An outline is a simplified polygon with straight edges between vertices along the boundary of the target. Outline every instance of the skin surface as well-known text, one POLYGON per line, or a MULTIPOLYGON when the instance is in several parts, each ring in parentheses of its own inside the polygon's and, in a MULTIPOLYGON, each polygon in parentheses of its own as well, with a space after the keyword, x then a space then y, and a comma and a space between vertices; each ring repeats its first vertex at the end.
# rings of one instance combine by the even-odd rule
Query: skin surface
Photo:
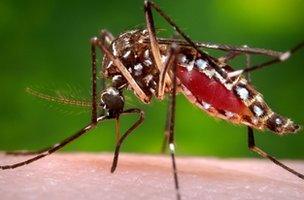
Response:
MULTIPOLYGON (((0 192, 2 200, 37 199, 87 199, 91 200, 104 199, 171 199, 175 199, 173 180, 170 159, 166 156, 121 154, 117 170, 114 174, 110 173, 112 154, 65 153, 57 153, 27 166, 12 170, 0 171, 0 192)), ((304 192, 303 181, 278 167, 267 160, 253 159, 228 159, 185 157, 178 157, 177 162, 179 173, 182 199, 264 199, 304 199, 304 192)), ((0 154, 1 164, 7 164, 26 158, 21 156, 16 157, 0 154)), ((300 172, 304 172, 304 161, 284 161, 300 172)))

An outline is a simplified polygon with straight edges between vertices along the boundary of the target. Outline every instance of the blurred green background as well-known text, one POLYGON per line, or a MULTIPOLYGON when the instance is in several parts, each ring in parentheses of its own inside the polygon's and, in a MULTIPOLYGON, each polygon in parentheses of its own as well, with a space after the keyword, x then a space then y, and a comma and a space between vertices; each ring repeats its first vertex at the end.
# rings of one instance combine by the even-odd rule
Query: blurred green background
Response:
MULTIPOLYGON (((144 26, 143 0, 121 1, 116 0, 106 1, 99 0, 91 1, 36 1, 32 0, 24 1, 0 0, 0 83, 1 87, 0 110, 0 150, 38 149, 58 142, 86 125, 90 119, 89 112, 78 114, 78 109, 66 108, 72 111, 72 114, 66 114, 63 107, 39 100, 25 93, 25 87, 34 85, 46 90, 58 87, 66 92, 81 93, 83 97, 89 97, 90 85, 90 52, 89 39, 98 34, 100 29, 106 28, 116 35, 126 30, 144 26)), ((246 44, 253 47, 261 47, 284 51, 304 39, 304 1, 300 0, 265 0, 247 1, 242 0, 226 1, 179 0, 181 1, 156 1, 194 40, 239 45, 246 44)), ((247 150, 246 127, 233 125, 223 121, 213 119, 187 101, 184 96, 178 95, 176 129, 177 151, 178 155, 190 155, 232 157, 250 157, 257 156, 247 150)), ((304 95, 303 90, 304 58, 304 49, 286 62, 255 72, 252 76, 253 82, 272 108, 279 113, 290 117, 300 124, 304 125, 304 95)), ((137 100, 132 93, 128 93, 128 107, 140 107, 147 113, 145 123, 123 144, 122 152, 160 153, 166 112, 166 101, 160 102, 156 100, 149 105, 144 105, 137 100)), ((304 158, 304 136, 303 131, 298 134, 280 137, 268 132, 256 134, 257 144, 269 152, 280 158, 304 158)), ((113 120, 100 125, 97 129, 66 147, 65 151, 113 151, 115 140, 113 120)), ((156 17, 155 21, 158 28, 167 30, 161 32, 162 36, 169 36, 173 33, 170 28, 160 17, 156 17)), ((134 121, 134 117, 124 117, 122 124, 124 131, 134 121)), ((239 67, 244 66, 243 58, 233 63, 239 67)), ((264 57, 254 57, 254 63, 265 61, 264 57)))

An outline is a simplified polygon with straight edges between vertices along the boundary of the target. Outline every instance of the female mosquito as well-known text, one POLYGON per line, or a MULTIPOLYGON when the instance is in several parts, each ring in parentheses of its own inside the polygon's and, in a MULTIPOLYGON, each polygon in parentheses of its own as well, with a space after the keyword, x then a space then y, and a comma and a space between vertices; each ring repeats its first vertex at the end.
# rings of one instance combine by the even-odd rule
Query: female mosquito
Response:
POLYGON ((120 148, 123 142, 144 120, 144 112, 138 108, 124 109, 125 101, 123 91, 130 88, 143 103, 150 103, 153 97, 162 100, 166 94, 170 96, 164 142, 169 147, 172 163, 177 199, 181 198, 179 188, 177 169, 175 161, 174 127, 175 117, 176 93, 183 93, 189 101, 193 103, 212 116, 223 119, 236 124, 245 124, 248 128, 248 145, 249 149, 270 160, 281 167, 304 180, 304 175, 288 167, 271 156, 255 145, 253 128, 260 130, 268 129, 279 135, 297 132, 301 128, 289 119, 273 112, 265 102, 262 96, 252 85, 246 75, 250 72, 286 60, 295 52, 304 46, 304 42, 285 52, 280 52, 256 48, 250 48, 246 46, 241 47, 193 42, 176 24, 170 17, 166 14, 153 1, 145 1, 144 9, 147 28, 128 31, 121 34, 116 38, 108 31, 102 30, 100 35, 91 39, 92 73, 92 85, 91 122, 76 133, 54 146, 33 152, 12 152, 16 154, 37 154, 36 156, 24 161, 9 165, 0 166, 2 170, 17 168, 35 161, 57 151, 69 143, 96 127, 99 122, 109 119, 119 120, 120 116, 128 114, 137 114, 139 118, 124 134, 120 136, 117 125, 116 131, 117 141, 111 171, 115 171, 117 165, 120 148), (183 39, 165 39, 156 37, 152 8, 165 19, 183 39), (99 48, 104 55, 102 65, 102 76, 109 82, 106 88, 104 84, 100 97, 98 99, 97 84, 96 48, 99 48), (247 67, 241 70, 235 70, 227 64, 230 60, 242 54, 247 56, 247 67), (272 57, 270 61, 254 66, 249 66, 249 54, 259 54, 272 57), (213 57, 205 53, 201 48, 209 48, 228 52, 226 56, 218 58, 213 57))

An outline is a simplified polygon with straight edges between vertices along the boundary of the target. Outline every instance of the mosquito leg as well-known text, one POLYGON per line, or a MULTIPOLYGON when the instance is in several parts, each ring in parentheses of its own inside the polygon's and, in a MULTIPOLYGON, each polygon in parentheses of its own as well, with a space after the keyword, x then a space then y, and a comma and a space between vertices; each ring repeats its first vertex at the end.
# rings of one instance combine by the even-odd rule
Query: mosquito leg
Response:
POLYGON ((118 143, 121 136, 120 131, 120 120, 119 115, 115 120, 115 130, 116 144, 118 143))
MULTIPOLYGON (((148 29, 153 28, 154 26, 152 12, 151 8, 154 8, 169 24, 173 27, 175 31, 181 35, 185 40, 199 52, 203 57, 209 57, 206 53, 202 52, 201 51, 191 39, 177 26, 173 20, 160 9, 158 5, 156 5, 153 1, 145 0, 145 8, 144 6, 146 17, 146 21, 148 29)), ((150 31, 149 31, 150 35, 150 41, 151 45, 155 44, 156 39, 157 38, 153 37, 153 33, 152 30, 150 34, 150 31), (152 33, 152 37, 151 35, 152 33)), ((154 32, 154 36, 155 36, 155 30, 154 32)), ((208 62, 210 60, 207 58, 208 62)))
MULTIPOLYGON (((29 155, 38 154, 38 155, 30 159, 23 162, 18 163, 11 165, 4 166, 0 166, 1 169, 10 169, 22 166, 28 164, 48 155, 56 151, 75 139, 79 137, 96 126, 97 122, 97 86, 96 82, 97 78, 96 55, 96 50, 95 46, 93 42, 91 42, 91 53, 92 75, 92 106, 91 123, 86 127, 70 137, 58 144, 51 147, 44 148, 36 151, 25 151, 7 152, 7 154, 16 155, 29 155)), ((101 121, 104 118, 100 118, 101 121)))
MULTIPOLYGON (((245 74, 245 76, 249 82, 251 81, 250 78, 250 71, 246 71, 251 68, 251 54, 246 52, 245 52, 238 51, 234 53, 232 52, 225 56, 218 59, 219 63, 220 62, 224 67, 228 61, 233 59, 237 56, 242 55, 244 54, 246 57, 246 65, 245 69, 237 70, 228 74, 228 76, 232 77, 234 76, 238 76, 243 73, 245 74)), ((247 45, 244 45, 244 48, 248 48, 247 45)))
MULTIPOLYGON (((173 43, 168 51, 167 56, 168 54, 168 59, 165 66, 164 70, 160 73, 159 78, 159 85, 157 95, 158 93, 158 98, 161 99, 163 98, 165 86, 165 76, 170 69, 171 71, 170 66, 172 69, 172 67, 175 63, 176 58, 177 60, 177 47, 175 43, 173 43)), ((161 152, 164 153, 166 149, 167 144, 169 135, 169 121, 171 117, 171 115, 170 104, 168 104, 167 116, 165 128, 165 132, 163 141, 162 148, 161 152)))
POLYGON ((159 78, 157 94, 157 98, 159 99, 163 99, 165 87, 166 87, 165 82, 166 75, 168 75, 168 73, 173 64, 173 61, 174 63, 177 56, 177 52, 175 52, 177 48, 177 46, 174 42, 168 50, 167 57, 167 61, 163 70, 161 72, 160 70, 159 78))
MULTIPOLYGON (((170 113, 169 130, 169 135, 168 139, 169 143, 169 148, 172 161, 173 172, 175 184, 176 194, 177 199, 180 200, 181 198, 179 189, 179 185, 176 165, 175 156, 174 132, 175 116, 176 94, 177 86, 176 67, 176 61, 175 56, 174 61, 174 62, 172 66, 173 76, 173 86, 172 95, 170 99, 170 109, 171 115, 170 113)), ((153 2, 146 0, 144 4, 144 8, 146 17, 147 26, 150 36, 151 49, 154 46, 158 46, 157 40, 156 39, 155 34, 153 18, 151 8, 152 7, 157 10, 157 12, 169 22, 169 24, 173 26, 178 33, 188 42, 193 45, 194 48, 198 50, 201 54, 201 56, 206 57, 207 62, 208 61, 213 62, 215 61, 209 59, 211 58, 206 54, 200 51, 195 45, 175 24, 171 19, 160 10, 158 6, 156 6, 153 2)), ((165 68, 160 68, 160 73, 162 73, 162 70, 165 70, 165 68)), ((156 58, 155 57, 155 51, 153 54, 155 59, 158 59, 156 58)), ((176 52, 173 52, 172 55, 176 55, 176 52)), ((172 48, 172 50, 177 50, 174 48, 172 48)), ((159 62, 161 61, 160 59, 159 62)))
MULTIPOLYGON (((103 29, 100 31, 99 40, 101 40, 103 44, 105 44, 106 47, 109 48, 111 44, 114 40, 115 38, 112 34, 112 33, 105 29, 103 29)), ((105 88, 105 82, 103 77, 101 80, 101 90, 102 92, 105 88)), ((102 72, 102 67, 101 70, 102 72)))
POLYGON ((112 174, 115 170, 117 166, 119 154, 120 152, 120 148, 124 140, 144 121, 144 113, 142 110, 135 108, 133 109, 129 109, 124 111, 122 114, 130 114, 135 113, 139 114, 139 117, 137 121, 121 136, 118 141, 116 145, 116 146, 115 150, 112 164, 111 169, 112 174))
MULTIPOLYGON (((160 9, 160 7, 153 2, 148 0, 146 0, 145 3, 145 10, 146 16, 149 15, 152 20, 152 15, 151 8, 154 8, 159 14, 161 16, 173 27, 175 31, 181 35, 189 44, 192 47, 197 51, 204 60, 208 61, 208 62, 216 71, 218 73, 224 78, 227 78, 227 74, 222 71, 221 67, 217 65, 216 60, 215 60, 210 56, 206 53, 201 50, 185 33, 181 30, 171 18, 160 9)), ((147 26, 149 27, 148 21, 150 20, 147 20, 147 26)))
MULTIPOLYGON (((197 46, 196 47, 212 49, 216 49, 224 51, 234 51, 242 53, 251 54, 256 54, 263 55, 275 58, 273 59, 268 61, 251 67, 245 70, 248 71, 252 71, 260 69, 271 65, 277 63, 283 62, 290 58, 293 54, 303 48, 304 48, 304 41, 302 41, 302 42, 298 44, 289 50, 290 51, 282 52, 260 48, 252 48, 248 47, 245 45, 241 47, 229 45, 218 44, 214 44, 199 42, 195 42, 193 43, 197 46)), ((181 46, 193 46, 193 44, 186 42, 181 40, 171 39, 167 39, 159 38, 158 40, 159 44, 170 44, 173 42, 181 46)))
POLYGON ((282 54, 278 57, 263 63, 253 66, 249 68, 245 69, 245 73, 246 72, 257 70, 271 65, 277 63, 283 62, 290 58, 293 54, 303 48, 304 48, 304 41, 303 41, 284 53, 282 54))
MULTIPOLYGON (((212 49, 224 51, 229 52, 233 51, 238 52, 250 54, 263 55, 271 57, 276 57, 274 58, 280 57, 283 53, 283 52, 271 50, 269 49, 259 48, 255 48, 249 47, 245 45, 241 46, 236 46, 224 44, 216 44, 212 43, 200 42, 195 41, 196 46, 200 48, 212 49)), ((169 44, 175 43, 179 45, 180 46, 192 46, 187 42, 185 41, 180 39, 176 39, 158 38, 158 43, 161 44, 166 44, 171 45, 169 44)), ((148 43, 150 41, 144 41, 148 43)))
MULTIPOLYGON (((177 199, 180 200, 181 198, 179 188, 178 174, 177 171, 175 156, 175 141, 174 134, 175 118, 176 102, 177 82, 177 62, 176 56, 172 65, 173 79, 173 86, 172 93, 169 104, 170 115, 169 128, 169 135, 168 140, 170 153, 172 161, 173 172, 175 184, 176 194, 177 199)), ((172 55, 176 55, 177 54, 177 50, 176 47, 172 46, 172 51, 173 49, 172 55)))
MULTIPOLYGON (((176 101, 177 85, 177 61, 178 49, 177 45, 173 43, 170 48, 168 60, 166 64, 164 73, 167 73, 168 69, 172 70, 173 76, 173 83, 171 95, 169 99, 168 111, 167 118, 164 143, 165 142, 169 144, 169 148, 172 161, 173 172, 175 184, 177 200, 181 198, 179 188, 179 184, 177 170, 175 156, 175 140, 174 136, 175 116, 176 101), (166 136, 166 131, 168 134, 168 136, 166 136)), ((160 81, 164 81, 164 74, 161 74, 160 81)))
POLYGON ((167 113, 165 127, 164 136, 162 144, 161 152, 163 155, 166 151, 166 150, 168 143, 169 134, 170 124, 169 122, 171 118, 171 112, 170 108, 171 106, 169 102, 168 104, 167 113))
MULTIPOLYGON (((170 126, 169 121, 171 118, 170 105, 168 102, 167 113, 166 119, 165 126, 164 136, 161 148, 161 152, 163 155, 166 151, 168 142, 169 132, 170 126)), ((158 84, 162 86, 157 88, 159 89, 158 94, 159 96, 160 94, 159 90, 164 91, 165 84, 164 83, 164 74, 166 74, 169 69, 169 63, 172 58, 171 57, 172 52, 172 48, 168 49, 170 50, 168 54, 169 54, 167 63, 166 64, 165 69, 162 74, 160 74, 159 82, 158 84), (163 86, 163 90, 162 88, 163 86)), ((175 33, 173 36, 173 38, 176 38, 180 36, 175 33)), ((169 44, 172 46, 173 43, 169 44)))
MULTIPOLYGON (((250 68, 251 64, 251 56, 249 54, 245 54, 246 60, 246 68, 244 69, 246 69, 250 68)), ((252 82, 251 81, 250 71, 246 71, 245 74, 245 76, 248 82, 252 82)))
POLYGON ((169 144, 170 154, 172 159, 173 173, 175 182, 175 186, 177 193, 177 199, 180 199, 179 184, 178 180, 176 164, 175 157, 174 131, 175 119, 175 113, 176 97, 177 83, 177 79, 176 75, 178 48, 177 46, 174 42, 170 47, 168 55, 168 59, 165 66, 163 71, 161 71, 159 79, 159 85, 162 87, 159 87, 158 95, 163 95, 165 86, 165 75, 166 75, 168 71, 172 69, 173 73, 173 82, 172 95, 170 99, 166 124, 165 136, 162 150, 164 151, 168 140, 169 144), (168 132, 168 136, 166 135, 168 132))
MULTIPOLYGON (((176 24, 173 20, 160 9, 160 7, 153 2, 148 0, 146 0, 145 3, 145 10, 149 10, 148 11, 147 13, 151 12, 151 7, 153 7, 170 25, 185 39, 187 43, 200 53, 201 57, 205 60, 209 62, 209 64, 212 64, 214 69, 226 79, 226 75, 223 73, 221 73, 221 70, 219 66, 217 66, 214 60, 204 52, 200 50, 199 46, 188 37, 176 24)), ((259 69, 273 64, 276 63, 282 62, 286 60, 294 53, 304 47, 304 41, 302 41, 302 42, 292 48, 288 51, 273 59, 264 63, 250 67, 250 68, 246 69, 246 71, 251 71, 259 69)))
MULTIPOLYGON (((92 108, 91 119, 91 123, 97 124, 97 86, 96 82, 97 78, 96 56, 96 50, 95 46, 93 42, 91 42, 91 56, 92 74, 92 102, 91 106, 92 108)), ((6 154, 11 155, 31 155, 40 154, 49 150, 52 147, 48 147, 46 148, 41 149, 34 151, 18 151, 6 152, 6 154)))
POLYGON ((242 54, 242 52, 236 51, 231 51, 226 54, 226 55, 219 58, 218 57, 218 62, 224 65, 226 65, 227 62, 233 59, 241 54, 242 54))
POLYGON ((46 148, 41 149, 32 151, 25 150, 15 151, 8 151, 4 153, 7 155, 22 156, 27 155, 32 155, 39 154, 48 150, 50 148, 48 147, 46 148))
MULTIPOLYGON (((249 72, 253 71, 258 70, 271 65, 277 63, 283 62, 289 59, 295 52, 301 50, 299 49, 304 48, 304 41, 301 43, 300 43, 294 47, 284 53, 275 52, 270 50, 262 49, 261 50, 259 53, 260 54, 273 57, 275 58, 271 60, 254 66, 248 66, 241 72, 249 72)), ((251 53, 246 51, 241 50, 239 51, 235 51, 241 54, 245 53, 248 57, 251 53)), ((223 61, 229 61, 224 57, 222 57, 223 61)), ((243 48, 250 48, 245 45, 244 44, 243 48)), ((221 59, 220 57, 219 62, 221 59)), ((234 58, 233 56, 232 59, 234 58)), ((231 60, 230 58, 229 60, 231 60)))
POLYGON ((149 34, 150 43, 154 60, 160 72, 164 68, 163 65, 162 61, 159 46, 156 37, 155 27, 153 17, 152 12, 150 8, 149 3, 148 1, 145 1, 145 4, 144 9, 146 21, 147 27, 149 34))
MULTIPOLYGON (((8 169, 12 169, 26 165, 42 158, 53 153, 58 150, 62 148, 66 145, 78 138, 89 131, 96 127, 96 123, 91 122, 91 123, 79 131, 75 134, 67 138, 58 144, 55 144, 54 146, 44 150, 47 150, 27 160, 13 164, 9 165, 4 165, 0 166, 0 169, 4 170, 8 169)), ((97 119, 97 122, 100 122, 106 119, 108 119, 104 116, 97 119)))
POLYGON ((248 146, 250 150, 257 153, 261 156, 265 158, 267 158, 277 165, 283 168, 293 174, 304 180, 304 175, 290 168, 284 164, 280 162, 276 159, 255 145, 254 134, 253 129, 249 127, 248 128, 248 146))
MULTIPOLYGON (((108 48, 114 40, 115 39, 113 35, 108 31, 106 29, 102 29, 100 32, 99 38, 108 48)), ((101 64, 100 73, 101 78, 100 83, 100 91, 104 91, 105 87, 106 87, 105 84, 105 78, 103 76, 103 71, 102 67, 103 67, 101 64)), ((105 110, 102 108, 100 111, 100 115, 102 116, 105 115, 105 110)))
MULTIPOLYGON (((292 173, 300 178, 304 180, 304 175, 299 173, 292 169, 288 167, 271 156, 255 145, 254 134, 253 130, 251 127, 247 127, 248 139, 248 148, 252 151, 257 153, 261 156, 265 158, 267 158, 273 162, 277 165, 292 173)), ((246 54, 246 68, 244 69, 248 69, 250 66, 250 55, 246 54)), ((249 82, 251 81, 250 78, 250 72, 249 70, 246 74, 246 77, 249 82)))
POLYGON ((150 3, 149 1, 145 1, 144 9, 145 13, 145 17, 148 31, 149 35, 150 43, 151 48, 153 57, 157 67, 161 75, 159 76, 164 76, 163 79, 163 81, 158 82, 163 84, 158 84, 158 98, 162 99, 164 95, 163 88, 164 90, 165 84, 163 83, 168 83, 169 85, 170 81, 171 83, 169 75, 166 72, 167 68, 164 65, 161 58, 161 54, 158 42, 156 38, 156 34, 154 22, 152 12, 150 7, 150 3))
POLYGON ((92 76, 92 107, 91 122, 93 123, 97 123, 97 74, 96 57, 96 45, 94 43, 94 39, 91 39, 91 52, 92 76))

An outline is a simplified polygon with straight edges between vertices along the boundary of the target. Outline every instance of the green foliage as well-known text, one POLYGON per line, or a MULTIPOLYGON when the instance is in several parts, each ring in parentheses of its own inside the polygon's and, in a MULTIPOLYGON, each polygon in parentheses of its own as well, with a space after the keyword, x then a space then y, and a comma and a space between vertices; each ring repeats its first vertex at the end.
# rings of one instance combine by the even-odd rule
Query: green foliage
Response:
MULTIPOLYGON (((79 115, 66 115, 51 109, 46 109, 48 103, 40 103, 33 97, 24 92, 26 87, 32 85, 46 85, 50 84, 63 85, 68 84, 80 86, 85 92, 90 90, 90 52, 89 39, 98 33, 101 28, 106 28, 116 35, 128 29, 144 25, 143 0, 123 1, 68 1, 17 1, 1 0, 0 5, 0 58, 1 64, 0 83, 1 87, 0 110, 0 150, 37 149, 55 143, 75 132, 90 121, 89 112, 79 115)), ((190 1, 156 1, 194 40, 237 45, 246 44, 253 47, 267 48, 284 51, 304 39, 304 1, 294 0, 247 1, 241 0, 217 1, 188 0, 190 1)), ((254 156, 247 150, 246 127, 235 126, 223 121, 215 120, 196 108, 181 95, 178 98, 176 126, 177 151, 178 155, 198 155, 232 157, 254 156)), ((303 50, 286 62, 254 73, 251 78, 259 91, 263 93, 270 106, 279 113, 290 117, 300 124, 304 123, 304 95, 303 91, 304 53, 303 50)), ((127 95, 129 100, 128 107, 139 107, 146 111, 146 122, 128 138, 122 149, 123 151, 136 152, 159 153, 161 146, 166 110, 166 102, 155 101, 150 105, 142 105, 129 91, 127 95)), ((304 158, 304 138, 303 131, 296 135, 280 137, 267 132, 257 134, 257 144, 278 157, 291 158, 304 158)), ((115 138, 113 122, 105 122, 92 132, 68 146, 65 150, 78 151, 113 151, 115 138)), ((170 36, 172 32, 162 19, 155 14, 157 28, 166 29, 159 34, 170 36)), ((136 117, 123 117, 122 130, 127 129, 136 117)), ((244 66, 244 60, 240 59, 233 64, 240 67, 244 66)), ((266 60, 262 57, 254 57, 255 64, 266 60)))

